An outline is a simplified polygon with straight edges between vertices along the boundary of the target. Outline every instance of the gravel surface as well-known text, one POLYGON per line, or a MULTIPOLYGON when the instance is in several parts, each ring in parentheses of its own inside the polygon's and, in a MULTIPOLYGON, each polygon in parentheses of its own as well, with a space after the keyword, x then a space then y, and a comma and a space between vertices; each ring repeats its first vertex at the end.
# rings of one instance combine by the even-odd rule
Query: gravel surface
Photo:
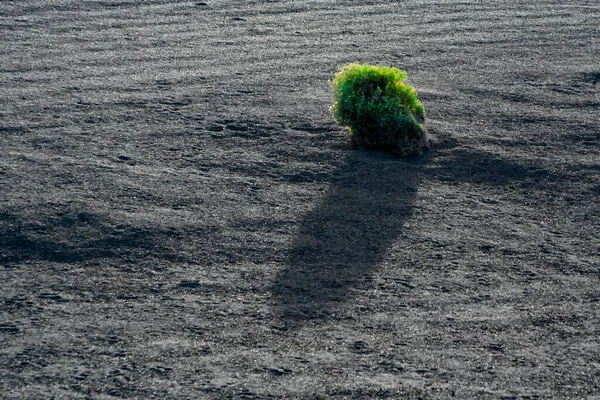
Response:
POLYGON ((293 399, 600 399, 600 7, 596 1, 517 1, 217 0, 204 2, 169 0, 2 0, 0 8, 0 399, 293 399), (427 110, 426 127, 435 146, 423 157, 407 159, 353 149, 343 128, 335 125, 329 112, 332 99, 329 78, 350 61, 393 66, 406 70, 427 110))

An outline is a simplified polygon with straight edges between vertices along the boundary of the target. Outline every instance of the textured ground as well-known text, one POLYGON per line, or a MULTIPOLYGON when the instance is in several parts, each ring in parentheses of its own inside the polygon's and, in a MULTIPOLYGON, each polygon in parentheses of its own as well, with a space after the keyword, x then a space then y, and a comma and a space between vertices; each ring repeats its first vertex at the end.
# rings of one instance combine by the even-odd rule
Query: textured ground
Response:
POLYGON ((278 399, 282 398, 389 399, 600 399, 600 7, 596 1, 497 1, 217 0, 205 2, 128 0, 3 0, 0 9, 0 398, 278 399), (427 126, 436 145, 425 157, 407 160, 352 149, 343 131, 331 120, 329 79, 340 66, 354 61, 402 67, 428 110, 427 126))

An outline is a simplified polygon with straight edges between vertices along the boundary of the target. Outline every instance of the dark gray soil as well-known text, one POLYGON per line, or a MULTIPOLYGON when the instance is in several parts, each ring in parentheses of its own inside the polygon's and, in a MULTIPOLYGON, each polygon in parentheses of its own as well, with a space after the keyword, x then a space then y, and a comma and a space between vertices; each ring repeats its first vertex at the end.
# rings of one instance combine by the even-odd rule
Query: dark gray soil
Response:
POLYGON ((595 1, 491 1, 209 0, 205 2, 169 0, 1 0, 0 17, 0 397, 4 399, 194 399, 374 399, 600 399, 600 5, 595 1), (382 153, 356 150, 330 116, 331 93, 328 80, 344 63, 367 62, 406 69, 427 110, 427 126, 435 147, 423 157, 401 160, 382 153))

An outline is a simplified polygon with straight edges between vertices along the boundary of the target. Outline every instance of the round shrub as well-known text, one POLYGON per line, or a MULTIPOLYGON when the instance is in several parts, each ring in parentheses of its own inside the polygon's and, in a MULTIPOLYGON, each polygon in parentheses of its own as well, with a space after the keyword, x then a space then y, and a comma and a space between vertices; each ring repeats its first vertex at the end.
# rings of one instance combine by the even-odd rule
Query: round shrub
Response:
POLYGON ((382 66, 351 64, 344 67, 336 73, 332 83, 334 95, 334 103, 330 109, 337 123, 348 127, 354 144, 359 148, 388 151, 400 156, 421 155, 429 146, 424 126, 425 111, 413 87, 403 82, 407 77, 407 73, 399 69, 382 66))

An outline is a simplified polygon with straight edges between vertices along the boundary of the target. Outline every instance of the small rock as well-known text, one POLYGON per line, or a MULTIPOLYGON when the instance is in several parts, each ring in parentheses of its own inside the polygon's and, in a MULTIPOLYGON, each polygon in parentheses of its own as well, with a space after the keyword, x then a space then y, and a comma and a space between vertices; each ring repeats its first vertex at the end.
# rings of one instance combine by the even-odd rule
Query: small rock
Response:
POLYGON ((292 370, 287 368, 281 368, 273 367, 271 368, 267 368, 268 372, 269 372, 274 375, 279 376, 290 374, 292 373, 292 370))
POLYGON ((366 353, 371 351, 370 347, 368 343, 362 340, 357 340, 350 345, 351 350, 358 353, 366 353))
POLYGON ((19 332, 19 328, 15 325, 10 323, 0 323, 0 332, 13 333, 15 333, 19 332))

